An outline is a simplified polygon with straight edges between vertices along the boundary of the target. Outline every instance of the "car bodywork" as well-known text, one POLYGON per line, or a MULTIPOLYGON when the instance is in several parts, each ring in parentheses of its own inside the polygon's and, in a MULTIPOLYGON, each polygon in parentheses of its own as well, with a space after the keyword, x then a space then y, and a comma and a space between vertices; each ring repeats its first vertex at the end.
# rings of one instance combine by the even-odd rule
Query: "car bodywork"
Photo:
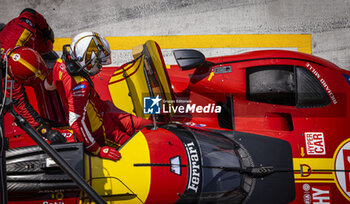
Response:
MULTIPOLYGON (((315 203, 319 202, 344 203, 350 200, 349 160, 350 154, 350 140, 348 135, 349 109, 349 84, 350 73, 325 60, 310 55, 289 51, 274 50, 250 52, 237 55, 206 59, 199 51, 181 50, 174 52, 179 65, 166 66, 163 59, 160 48, 153 40, 133 49, 134 60, 119 67, 104 68, 100 75, 103 80, 94 77, 95 86, 103 100, 110 100, 119 108, 127 112, 155 121, 154 126, 145 128, 133 136, 120 150, 123 157, 120 161, 114 162, 83 153, 82 146, 75 143, 55 146, 60 151, 67 151, 67 159, 85 178, 90 185, 106 200, 112 202, 158 203, 165 202, 206 202, 253 203, 260 202, 269 203, 276 202, 315 203), (144 114, 144 97, 161 97, 162 114, 144 114), (73 159, 69 151, 80 152, 73 159)), ((53 202, 76 203, 79 199, 85 202, 90 202, 58 168, 44 153, 26 146, 36 145, 31 138, 12 122, 11 116, 5 115, 5 136, 9 138, 8 163, 8 182, 18 188, 9 192, 11 202, 15 203, 30 199, 32 203, 53 202), (23 191, 23 183, 32 183, 28 190, 23 191), (55 181, 55 185, 43 185, 55 181), (64 185, 59 186, 59 179, 64 185)), ((43 116, 61 123, 66 123, 65 111, 56 92, 47 92, 41 87, 31 88, 27 87, 32 104, 42 104, 35 107, 43 116)), ((70 142, 74 142, 72 132, 67 128, 59 128, 70 142)))
POLYGON ((348 153, 349 138, 348 134, 349 110, 349 72, 341 69, 329 62, 320 58, 306 54, 290 51, 270 50, 250 52, 237 55, 208 59, 206 60, 215 63, 201 73, 196 69, 185 70, 186 74, 178 74, 178 66, 171 66, 168 72, 174 89, 181 93, 189 90, 200 93, 207 92, 208 98, 212 99, 211 94, 215 94, 215 103, 226 105, 234 115, 233 120, 226 123, 219 117, 211 123, 207 123, 202 118, 190 120, 192 124, 205 124, 209 126, 218 126, 240 131, 260 134, 285 140, 292 146, 294 171, 296 187, 296 203, 316 203, 320 202, 341 203, 349 202, 349 160, 348 153), (232 104, 225 102, 224 97, 228 97, 232 104), (198 82, 197 77, 202 77, 198 82))

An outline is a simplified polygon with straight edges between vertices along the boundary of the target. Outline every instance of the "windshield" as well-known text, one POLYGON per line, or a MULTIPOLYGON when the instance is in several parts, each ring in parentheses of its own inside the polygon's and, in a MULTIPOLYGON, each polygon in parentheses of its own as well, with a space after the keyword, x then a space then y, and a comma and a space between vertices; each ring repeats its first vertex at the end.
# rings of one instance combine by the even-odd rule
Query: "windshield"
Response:
POLYGON ((247 181, 246 176, 241 174, 240 171, 245 165, 242 166, 240 154, 243 150, 231 140, 221 134, 192 128, 183 128, 179 126, 173 128, 171 124, 166 127, 161 127, 169 130, 179 137, 183 143, 187 153, 188 159, 188 166, 189 176, 186 190, 178 202, 217 202, 242 203, 250 189, 251 188, 245 188, 247 181))
POLYGON ((230 140, 216 133, 198 130, 193 129, 194 136, 198 142, 202 158, 203 186, 200 200, 203 201, 215 199, 217 201, 231 201, 231 203, 241 203, 247 194, 242 190, 241 185, 243 182, 243 176, 237 171, 232 170, 241 168, 241 162, 236 150, 238 146, 236 145, 230 140))

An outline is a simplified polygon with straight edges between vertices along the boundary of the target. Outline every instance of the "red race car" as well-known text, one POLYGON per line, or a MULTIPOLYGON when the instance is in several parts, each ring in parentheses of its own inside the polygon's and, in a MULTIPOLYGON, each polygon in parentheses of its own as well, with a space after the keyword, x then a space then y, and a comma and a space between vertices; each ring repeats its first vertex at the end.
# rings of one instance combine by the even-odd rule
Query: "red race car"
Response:
MULTIPOLYGON (((142 203, 223 203, 345 203, 350 201, 350 139, 348 135, 350 73, 323 59, 298 52, 275 50, 257 51, 223 57, 207 58, 196 50, 175 50, 174 55, 178 65, 165 66, 160 48, 153 40, 133 49, 134 60, 119 67, 106 67, 100 74, 103 80, 92 79, 102 99, 111 101, 122 110, 154 121, 154 125, 146 127, 137 133, 119 150, 124 157, 116 162, 99 158, 84 151, 82 144, 74 142, 74 133, 67 128, 58 128, 66 137, 70 144, 52 145, 104 200, 109 202, 142 203)), ((83 193, 72 180, 59 169, 59 165, 43 152, 29 136, 13 122, 13 117, 7 114, 5 118, 5 135, 9 140, 9 149, 6 154, 7 182, 10 203, 19 203, 25 200, 31 203, 68 203, 91 202, 90 198, 83 193)), ((47 92, 41 87, 29 89, 31 104, 43 104, 36 107, 42 116, 62 124, 66 124, 65 111, 56 92, 47 92)), ((51 62, 57 58, 52 57, 51 62)))
MULTIPOLYGON (((289 51, 274 50, 250 52, 238 55, 205 59, 203 55, 196 51, 181 50, 174 53, 183 72, 176 65, 167 70, 175 90, 181 94, 189 90, 189 98, 194 102, 199 94, 202 101, 207 98, 207 102, 223 106, 223 111, 215 117, 206 118, 199 116, 190 120, 190 124, 213 128, 218 127, 230 129, 236 132, 244 132, 258 134, 288 141, 292 148, 296 196, 294 202, 299 203, 345 203, 350 201, 350 182, 349 178, 350 158, 350 141, 348 124, 350 120, 349 104, 350 72, 339 68, 335 65, 323 59, 306 54, 289 51)), ((266 145, 261 142, 259 149, 266 145)))

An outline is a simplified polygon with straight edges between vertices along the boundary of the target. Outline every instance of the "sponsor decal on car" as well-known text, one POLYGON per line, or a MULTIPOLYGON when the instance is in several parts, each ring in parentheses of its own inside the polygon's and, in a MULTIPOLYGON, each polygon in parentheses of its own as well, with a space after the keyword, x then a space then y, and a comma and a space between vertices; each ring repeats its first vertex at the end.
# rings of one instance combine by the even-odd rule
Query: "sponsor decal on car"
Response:
POLYGON ((350 139, 348 139, 341 144, 336 151, 335 156, 336 154, 335 161, 335 173, 337 182, 337 186, 344 196, 345 197, 350 201, 350 139))
MULTIPOLYGON (((179 138, 183 144, 187 157, 187 172, 188 178, 185 193, 184 191, 183 196, 187 196, 190 198, 194 198, 193 203, 197 203, 195 201, 197 198, 199 202, 199 198, 202 191, 202 176, 203 176, 202 172, 201 153, 198 142, 196 140, 192 135, 179 135, 179 138)), ((172 165, 178 163, 175 159, 172 164, 172 165)))
POLYGON ((197 127, 205 127, 208 125, 204 124, 197 124, 193 122, 185 122, 184 124, 188 126, 197 127))
POLYGON ((329 96, 331 100, 334 103, 332 104, 336 104, 338 103, 337 100, 334 95, 333 92, 328 85, 326 81, 321 75, 310 63, 306 63, 306 67, 315 75, 322 85, 329 96))
POLYGON ((305 204, 317 203, 320 204, 327 204, 331 203, 330 191, 330 187, 328 186, 322 186, 312 185, 305 183, 302 187, 304 192, 303 199, 305 204))
POLYGON ((321 132, 305 132, 304 134, 305 138, 306 148, 307 151, 305 152, 309 155, 325 155, 326 153, 325 143, 324 138, 324 134, 321 132))
POLYGON ((343 74, 345 78, 349 85, 350 85, 350 75, 344 74, 343 74))
POLYGON ((190 168, 189 172, 190 176, 189 177, 189 181, 187 187, 187 189, 192 190, 197 193, 201 178, 201 175, 200 170, 201 172, 200 163, 200 159, 197 148, 193 142, 191 142, 189 143, 184 144, 185 146, 186 151, 189 158, 190 163, 189 168, 190 168))
POLYGON ((181 158, 180 156, 176 156, 171 158, 170 157, 170 162, 171 166, 170 171, 175 174, 180 176, 182 173, 181 162, 181 158))

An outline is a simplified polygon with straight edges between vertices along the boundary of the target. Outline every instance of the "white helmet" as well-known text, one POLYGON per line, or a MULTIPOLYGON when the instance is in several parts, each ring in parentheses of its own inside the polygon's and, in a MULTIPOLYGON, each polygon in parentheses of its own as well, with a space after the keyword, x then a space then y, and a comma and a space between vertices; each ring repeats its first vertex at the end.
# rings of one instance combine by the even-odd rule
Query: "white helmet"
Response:
POLYGON ((83 69, 87 73, 92 76, 100 72, 102 65, 106 65, 111 64, 111 53, 110 46, 107 40, 96 32, 83 32, 73 37, 70 46, 70 52, 72 60, 75 60, 83 69))

